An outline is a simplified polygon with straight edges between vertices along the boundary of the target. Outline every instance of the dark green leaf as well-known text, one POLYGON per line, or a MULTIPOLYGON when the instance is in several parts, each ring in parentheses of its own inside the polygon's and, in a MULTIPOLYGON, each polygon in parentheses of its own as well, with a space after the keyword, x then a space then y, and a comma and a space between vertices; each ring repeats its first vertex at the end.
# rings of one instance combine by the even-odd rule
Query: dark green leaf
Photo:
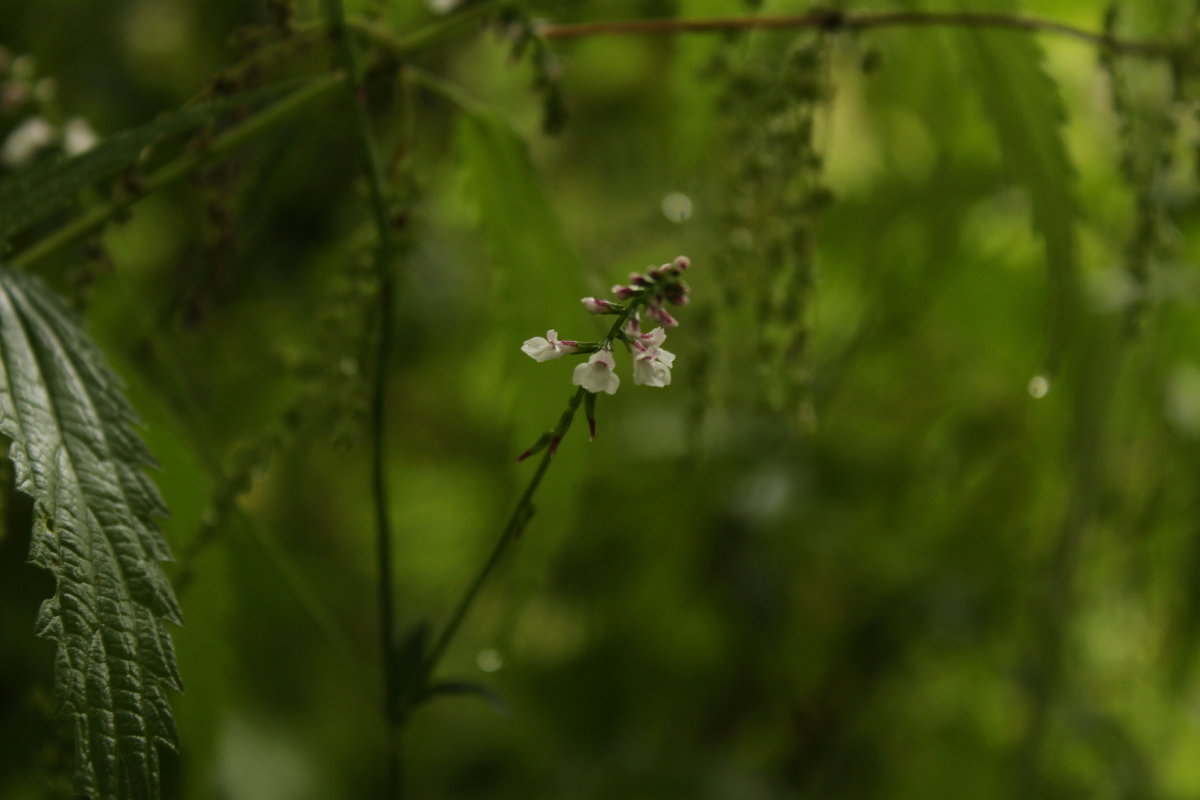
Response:
POLYGON ((1065 111, 1057 84, 1044 69, 1044 54, 1036 39, 1027 35, 1004 32, 972 30, 963 41, 970 47, 967 56, 978 64, 979 95, 998 138, 1011 179, 1028 192, 1034 229, 1044 243, 1050 284, 1051 358, 1056 359, 1075 326, 1080 309, 1078 251, 1076 230, 1077 206, 1072 190, 1075 174, 1062 133, 1065 111))
POLYGON ((463 116, 459 128, 459 139, 469 180, 478 205, 480 226, 493 253, 501 283, 514 282, 499 291, 510 311, 534 318, 540 309, 531 304, 528 309, 522 308, 530 293, 522 288, 528 280, 537 280, 546 288, 559 291, 563 297, 577 297, 576 273, 570 267, 578 262, 565 240, 555 212, 544 192, 525 145, 512 129, 495 114, 479 113, 463 116))
POLYGON ((181 688, 166 621, 180 623, 180 610, 158 562, 171 556, 153 520, 166 513, 161 497, 143 470, 155 462, 131 428, 138 422, 122 395, 119 381, 104 365, 99 354, 54 297, 29 276, 0 269, 0 431, 10 439, 17 488, 35 499, 35 518, 29 561, 52 572, 57 580, 56 593, 41 605, 36 634, 56 642, 55 675, 57 712, 73 723, 76 736, 76 791, 101 798, 155 798, 159 796, 159 745, 175 748, 176 735, 165 688, 181 688))
POLYGON ((427 690, 424 699, 428 701, 438 696, 461 695, 473 695, 479 697, 487 702, 501 715, 508 715, 508 706, 501 696, 491 688, 483 684, 469 681, 444 681, 432 684, 427 690))
POLYGON ((136 162, 144 148, 160 139, 195 128, 229 110, 272 97, 295 84, 287 82, 167 115, 143 126, 113 135, 86 152, 73 158, 42 162, 17 173, 0 183, 0 242, 41 221, 71 202, 79 190, 97 181, 109 178, 136 162))

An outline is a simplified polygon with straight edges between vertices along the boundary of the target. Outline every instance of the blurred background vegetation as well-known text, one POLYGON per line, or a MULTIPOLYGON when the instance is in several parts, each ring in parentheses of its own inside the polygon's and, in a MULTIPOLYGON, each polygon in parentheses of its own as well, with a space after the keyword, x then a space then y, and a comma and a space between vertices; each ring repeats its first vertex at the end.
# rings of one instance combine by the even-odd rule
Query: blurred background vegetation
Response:
MULTIPOLYGON (((389 367, 388 452, 400 624, 440 623, 492 544, 532 469, 513 458, 556 420, 571 390, 567 363, 533 364, 518 346, 549 328, 585 340, 604 331, 577 303, 636 271, 686 252, 693 299, 667 345, 679 355, 669 389, 623 386, 600 400, 597 441, 575 428, 562 446, 537 499, 538 512, 448 654, 439 674, 488 683, 506 700, 506 716, 474 697, 448 698, 417 710, 403 737, 407 793, 414 798, 1181 797, 1200 795, 1200 344, 1195 67, 1161 58, 1100 57, 1096 45, 1045 34, 899 26, 867 31, 611 36, 532 44, 514 61, 511 27, 472 27, 397 64, 380 61, 367 84, 405 247, 397 262, 398 343, 389 367), (566 102, 566 126, 543 132, 546 96, 566 102)), ((30 266, 70 300, 125 381, 156 457, 186 625, 174 635, 186 692, 174 698, 182 755, 165 759, 166 797, 276 800, 380 796, 385 743, 377 696, 376 598, 365 415, 374 339, 373 230, 346 101, 330 95, 189 180, 147 197, 100 235, 30 266)), ((0 136, 37 114, 59 126, 79 117, 102 139, 198 98, 333 69, 335 51, 320 41, 256 58, 284 39, 279 4, 225 0, 0 0, 6 88, 23 80, 34 96, 4 95, 0 136)), ((53 648, 32 634, 37 607, 54 582, 25 563, 31 509, 6 476, 0 552, 0 798, 68 796, 70 734, 49 712, 53 648)), ((566 0, 523 5, 551 22, 803 12, 791 0, 566 0)), ((1114 27, 1121 36, 1176 41, 1197 34, 1192 0, 1119 4, 1114 27)), ((359 0, 347 9, 401 35, 436 17, 433 7, 359 0)), ((1048 0, 1029 10, 1100 33, 1109 6, 1084 0, 1048 0)), ((868 10, 1019 10, 1005 1, 880 0, 868 10)), ((316 0, 296 0, 296 24, 321 19, 316 0)), ((81 195, 80 208, 121 189, 104 183, 81 195)), ((17 254, 69 214, 15 240, 17 254)))

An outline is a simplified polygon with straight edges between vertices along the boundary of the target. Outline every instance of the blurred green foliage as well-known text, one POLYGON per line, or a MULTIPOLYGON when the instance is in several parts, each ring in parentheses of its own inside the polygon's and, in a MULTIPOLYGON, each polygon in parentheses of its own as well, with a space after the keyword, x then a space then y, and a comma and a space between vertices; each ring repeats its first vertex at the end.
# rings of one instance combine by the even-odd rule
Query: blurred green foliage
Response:
MULTIPOLYGON (((518 346, 550 328, 583 340, 604 332, 577 304, 646 265, 689 254, 693 300, 667 345, 678 354, 672 387, 601 397, 597 441, 571 430, 536 500, 538 513, 467 621, 438 674, 488 683, 507 701, 507 717, 472 697, 442 699, 417 711, 404 730, 404 775, 409 797, 699 798, 1190 797, 1200 793, 1200 673, 1200 344, 1195 68, 1120 55, 1100 65, 1096 46, 1046 34, 898 26, 879 30, 600 37, 554 42, 569 119, 559 135, 546 136, 531 60, 512 61, 503 29, 474 27, 412 56, 410 65, 457 86, 451 97, 399 80, 396 63, 378 62, 366 86, 403 236, 387 439, 400 623, 442 622, 498 533, 531 470, 512 459, 557 419, 571 390, 567 363, 533 364, 518 346), (790 118, 796 82, 820 89, 790 118)), ((166 797, 273 800, 380 796, 384 755, 365 412, 375 331, 374 235, 346 99, 329 96, 188 180, 147 197, 102 232, 31 267, 82 311, 89 331, 123 377, 157 459, 185 624, 174 635, 186 692, 174 697, 182 754, 164 757, 166 797)), ((229 67, 284 40, 269 3, 165 0, 0 0, 1 46, 54 81, 47 119, 86 118, 102 140, 199 99, 336 68, 336 52, 319 38, 240 72, 229 67)), ((51 717, 52 648, 31 635, 38 603, 54 590, 50 577, 25 563, 31 510, 6 477, 0 555, 0 798, 68 796, 70 733, 51 717)), ((563 0, 530 5, 535 15, 558 22, 752 13, 738 0, 563 0)), ((1196 34, 1192 2, 1122 3, 1113 28, 1120 36, 1177 41, 1196 34)), ((433 17, 424 5, 360 0, 347 9, 401 35, 433 17)), ((1060 0, 1037 4, 1037 13, 1102 32, 1104 3, 1060 0)), ((16 237, 13 254, 53 232, 70 211, 16 237)), ((957 4, 897 0, 870 9, 961 9, 957 4)), ((75 212, 115 191, 103 181, 78 197, 75 212)), ((29 106, 0 111, 0 134, 11 132, 29 106)), ((320 19, 320 3, 296 2, 297 23, 320 19)), ((761 13, 803 12, 802 4, 777 0, 761 13)))

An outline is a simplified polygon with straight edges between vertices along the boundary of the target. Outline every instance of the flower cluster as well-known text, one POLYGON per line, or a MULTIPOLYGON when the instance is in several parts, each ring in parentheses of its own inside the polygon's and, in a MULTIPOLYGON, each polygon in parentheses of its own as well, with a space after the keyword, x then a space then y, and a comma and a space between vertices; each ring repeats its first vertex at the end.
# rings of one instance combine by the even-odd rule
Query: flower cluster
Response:
POLYGON ((605 339, 589 342, 561 339, 555 330, 548 331, 546 337, 534 337, 523 342, 522 351, 535 360, 541 362, 572 354, 587 354, 589 358, 574 368, 572 383, 591 393, 614 394, 620 384, 613 353, 613 343, 618 341, 624 344, 633 358, 633 377, 635 385, 662 387, 670 385, 674 354, 662 347, 666 337, 665 328, 677 327, 678 322, 665 308, 666 304, 681 306, 688 302, 688 288, 681 278, 690 265, 688 257, 680 256, 670 263, 651 268, 644 273, 632 273, 627 285, 618 284, 611 289, 616 300, 586 297, 580 301, 588 312, 599 315, 614 315, 618 317, 605 339), (642 333, 642 315, 660 324, 649 332, 642 333))
POLYGON ((627 285, 615 285, 612 290, 615 300, 592 297, 581 298, 584 308, 592 314, 617 316, 607 334, 600 341, 581 341, 559 338, 556 330, 549 330, 545 337, 533 337, 523 343, 521 350, 536 361, 543 362, 569 355, 588 355, 587 360, 573 368, 572 384, 581 387, 571 400, 557 427, 544 433, 537 442, 517 457, 520 462, 544 449, 552 459, 579 405, 583 403, 592 439, 596 433, 595 404, 599 393, 614 395, 620 384, 613 352, 614 341, 623 343, 633 359, 633 384, 662 388, 670 384, 675 355, 662 347, 667 337, 664 327, 676 327, 679 322, 665 309, 666 304, 681 306, 688 302, 688 287, 681 277, 690 266, 690 260, 682 255, 670 263, 650 268, 645 274, 633 273, 627 285), (660 324, 647 332, 642 331, 642 315, 660 324))
MULTIPOLYGON (((679 256, 673 262, 648 269, 646 273, 631 273, 628 285, 617 284, 612 287, 612 293, 620 300, 643 301, 647 316, 667 327, 676 327, 679 323, 664 307, 664 302, 681 307, 689 302, 689 288, 681 279, 682 274, 690 267, 690 260, 685 256, 679 256)), ((584 298, 583 303, 591 310, 589 303, 609 303, 595 298, 584 298)), ((611 311, 594 311, 591 313, 614 313, 611 311)))
POLYGON ((41 155, 61 152, 69 156, 79 155, 95 146, 99 139, 85 119, 72 117, 60 125, 49 121, 54 115, 45 113, 55 105, 57 89, 54 79, 38 76, 33 60, 27 55, 14 57, 0 46, 0 170, 20 168, 41 155))

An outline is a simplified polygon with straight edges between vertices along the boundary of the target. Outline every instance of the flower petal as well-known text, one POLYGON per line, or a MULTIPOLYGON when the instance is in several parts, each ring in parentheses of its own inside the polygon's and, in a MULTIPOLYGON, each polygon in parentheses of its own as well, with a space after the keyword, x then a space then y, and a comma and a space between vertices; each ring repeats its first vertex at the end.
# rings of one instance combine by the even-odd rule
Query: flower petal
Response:
POLYGON ((615 362, 610 351, 602 350, 592 355, 587 362, 577 365, 573 373, 572 383, 594 393, 603 392, 609 394, 615 394, 620 382, 619 376, 614 371, 615 362))

